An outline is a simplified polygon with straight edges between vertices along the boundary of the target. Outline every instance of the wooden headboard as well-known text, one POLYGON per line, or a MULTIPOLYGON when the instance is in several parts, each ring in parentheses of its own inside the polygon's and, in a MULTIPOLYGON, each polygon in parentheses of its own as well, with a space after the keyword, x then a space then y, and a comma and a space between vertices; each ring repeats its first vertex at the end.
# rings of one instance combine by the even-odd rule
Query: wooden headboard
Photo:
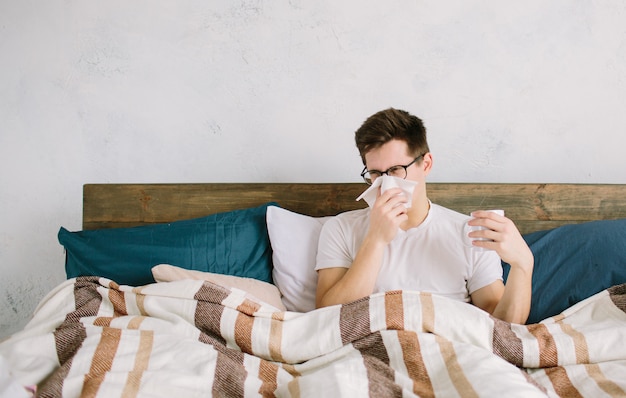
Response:
MULTIPOLYGON (((361 208, 367 205, 354 199, 368 186, 362 183, 185 183, 181 184, 86 184, 83 188, 83 229, 123 227, 162 223, 204 216, 221 212, 257 206, 272 201, 289 210, 313 216, 335 215, 339 212, 361 208)), ((522 233, 547 229, 566 224, 605 219, 626 218, 626 184, 499 184, 477 183, 428 183, 428 196, 433 202, 466 214, 478 209, 504 209, 507 216, 514 221, 522 233)))

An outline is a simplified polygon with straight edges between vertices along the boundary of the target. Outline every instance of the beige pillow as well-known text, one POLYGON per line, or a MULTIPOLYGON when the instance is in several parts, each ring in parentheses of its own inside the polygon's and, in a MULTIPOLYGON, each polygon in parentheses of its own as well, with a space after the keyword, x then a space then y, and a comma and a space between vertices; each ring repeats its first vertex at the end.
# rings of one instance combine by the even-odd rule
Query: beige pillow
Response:
POLYGON ((163 264, 152 267, 152 272, 154 279, 158 282, 168 282, 186 279, 202 280, 209 281, 217 285, 228 288, 236 288, 245 292, 256 299, 269 304, 282 311, 286 310, 281 300, 281 296, 277 287, 269 283, 251 278, 241 277, 186 269, 166 264, 163 264))

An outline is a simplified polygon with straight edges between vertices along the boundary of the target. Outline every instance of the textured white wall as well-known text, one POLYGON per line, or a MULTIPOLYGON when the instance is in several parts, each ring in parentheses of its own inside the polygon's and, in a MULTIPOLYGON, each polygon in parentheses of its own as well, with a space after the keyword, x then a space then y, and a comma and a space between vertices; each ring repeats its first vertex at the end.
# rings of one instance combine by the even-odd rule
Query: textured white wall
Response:
POLYGON ((626 128, 626 3, 620 0, 493 1, 489 0, 291 1, 232 0, 194 1, 11 1, 0 2, 0 179, 0 338, 22 327, 43 295, 64 278, 62 249, 55 237, 60 226, 80 230, 82 183, 99 182, 357 182, 361 165, 352 140, 352 133, 370 113, 392 106, 403 108, 424 118, 436 164, 430 181, 626 183, 622 136, 626 128))

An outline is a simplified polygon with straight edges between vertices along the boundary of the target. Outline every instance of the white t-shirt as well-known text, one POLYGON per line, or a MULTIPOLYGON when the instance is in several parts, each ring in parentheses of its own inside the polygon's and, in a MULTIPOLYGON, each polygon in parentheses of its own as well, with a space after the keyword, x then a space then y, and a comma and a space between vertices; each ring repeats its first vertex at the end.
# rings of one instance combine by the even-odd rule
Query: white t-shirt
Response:
MULTIPOLYGON (((413 290, 433 293, 468 303, 473 292, 498 280, 502 280, 502 268, 500 259, 496 252, 473 250, 466 239, 465 224, 471 217, 432 203, 429 212, 422 224, 407 231, 400 230, 392 242, 386 247, 381 268, 374 289, 374 293, 392 290, 413 290)), ((318 249, 316 270, 327 268, 342 267, 349 268, 354 260, 368 230, 370 208, 341 213, 326 222, 321 232, 318 249)))

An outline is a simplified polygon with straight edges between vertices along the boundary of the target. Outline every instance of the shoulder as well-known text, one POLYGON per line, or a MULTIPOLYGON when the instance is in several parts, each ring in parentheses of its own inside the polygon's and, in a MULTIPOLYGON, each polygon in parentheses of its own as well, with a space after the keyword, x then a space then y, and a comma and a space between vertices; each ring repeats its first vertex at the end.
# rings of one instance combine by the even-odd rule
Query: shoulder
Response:
POLYGON ((333 217, 326 222, 325 225, 348 226, 360 223, 368 220, 370 212, 370 208, 361 209, 343 212, 333 217))
POLYGON ((370 209, 366 208, 341 213, 327 220, 322 227, 322 236, 327 235, 335 235, 339 234, 344 235, 349 234, 353 231, 362 229, 363 226, 368 224, 370 209))
POLYGON ((355 254, 359 247, 364 233, 366 233, 369 220, 369 208, 341 213, 328 220, 323 226, 319 237, 316 261, 316 271, 325 268, 348 267, 352 264, 355 254))
POLYGON ((445 221, 455 224, 463 225, 466 222, 472 217, 442 206, 431 202, 431 212, 438 220, 438 222, 445 221))

